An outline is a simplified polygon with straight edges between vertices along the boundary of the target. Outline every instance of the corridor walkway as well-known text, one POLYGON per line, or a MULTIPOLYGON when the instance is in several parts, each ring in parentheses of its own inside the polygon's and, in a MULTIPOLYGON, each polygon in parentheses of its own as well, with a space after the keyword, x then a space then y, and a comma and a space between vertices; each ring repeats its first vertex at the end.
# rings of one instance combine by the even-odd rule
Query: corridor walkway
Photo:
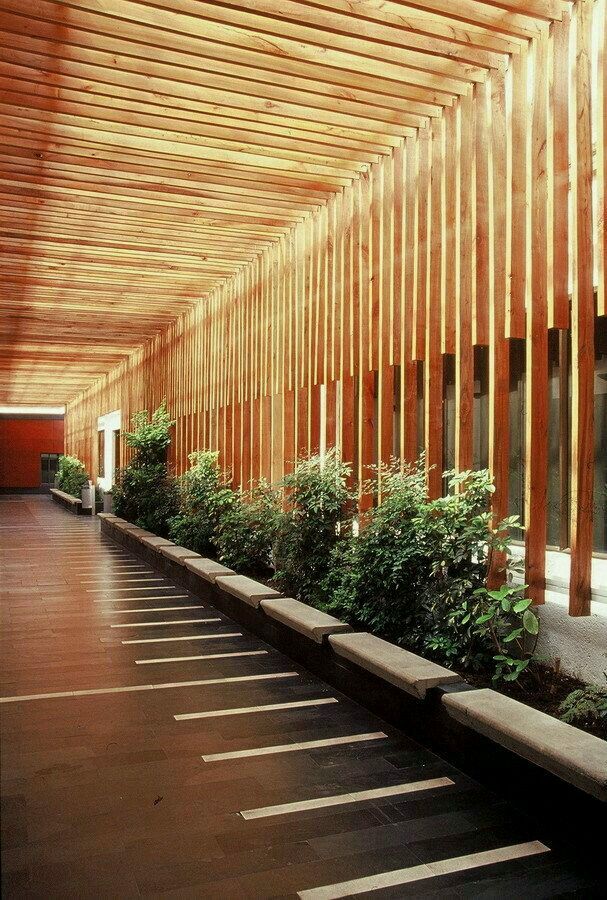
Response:
POLYGON ((511 808, 453 768, 344 697, 99 534, 98 521, 74 517, 40 496, 0 497, 2 636, 2 897, 121 898, 151 896, 195 898, 340 897, 372 891, 374 896, 523 897, 592 896, 594 888, 572 863, 540 842, 535 831, 511 808))

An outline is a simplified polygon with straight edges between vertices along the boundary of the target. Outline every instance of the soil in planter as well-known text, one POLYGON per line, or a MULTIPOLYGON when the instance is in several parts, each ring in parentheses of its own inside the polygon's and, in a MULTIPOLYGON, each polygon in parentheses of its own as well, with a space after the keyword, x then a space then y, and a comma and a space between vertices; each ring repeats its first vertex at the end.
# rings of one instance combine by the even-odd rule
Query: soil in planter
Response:
MULTIPOLYGON (((524 684, 514 683, 492 683, 490 676, 479 673, 461 672, 462 676, 471 684, 478 687, 488 687, 559 719, 561 718, 560 705, 572 691, 588 687, 585 683, 573 677, 546 666, 538 667, 540 679, 528 678, 524 684)), ((607 718, 595 719, 588 718, 587 720, 579 720, 572 724, 607 741, 607 718)))

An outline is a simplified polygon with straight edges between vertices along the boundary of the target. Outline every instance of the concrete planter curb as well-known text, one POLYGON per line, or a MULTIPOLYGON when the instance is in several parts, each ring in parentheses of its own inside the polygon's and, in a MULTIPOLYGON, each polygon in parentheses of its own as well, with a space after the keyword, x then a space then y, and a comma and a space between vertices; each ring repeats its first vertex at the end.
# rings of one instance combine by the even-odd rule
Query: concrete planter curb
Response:
POLYGON ((602 801, 607 801, 607 742, 580 729, 562 722, 547 714, 488 688, 482 688, 461 693, 447 694, 442 697, 442 702, 450 716, 461 723, 549 771, 602 801))
POLYGON ((507 770, 521 804, 531 803, 530 796, 541 794, 543 805, 557 813, 564 802, 585 812, 607 799, 607 742, 492 690, 473 688, 454 672, 370 634, 351 632, 349 625, 247 577, 233 573, 215 561, 194 556, 174 562, 161 553, 159 548, 176 547, 169 540, 116 528, 114 520, 103 517, 101 530, 123 542, 190 590, 358 702, 399 727, 405 726, 410 735, 451 759, 458 767, 499 787, 507 770))
POLYGON ((77 515, 90 514, 90 510, 83 509, 82 504, 82 500, 56 488, 51 488, 50 493, 53 500, 63 506, 71 512, 77 515))
POLYGON ((277 599, 263 599, 259 605, 266 614, 318 643, 322 643, 326 637, 352 631, 350 626, 327 614, 292 598, 281 598, 277 599))
POLYGON ((425 699, 427 691, 440 685, 462 683, 463 679, 457 674, 435 663, 368 633, 357 633, 345 635, 329 635, 329 642, 336 653, 385 680, 402 690, 420 699, 425 699))
POLYGON ((158 549, 163 556, 179 565, 184 566, 186 560, 195 559, 201 559, 200 555, 183 547, 175 545, 160 545, 158 549))

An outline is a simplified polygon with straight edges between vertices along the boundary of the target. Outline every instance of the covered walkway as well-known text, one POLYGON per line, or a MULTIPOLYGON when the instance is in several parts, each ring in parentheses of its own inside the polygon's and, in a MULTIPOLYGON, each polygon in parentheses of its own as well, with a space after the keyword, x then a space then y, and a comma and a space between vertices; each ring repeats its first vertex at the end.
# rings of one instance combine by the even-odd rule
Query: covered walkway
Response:
POLYGON ((0 497, 2 628, 2 807, 4 896, 109 897, 339 897, 384 888, 380 896, 553 897, 599 893, 584 867, 541 842, 538 829, 500 799, 314 677, 99 534, 98 520, 73 517, 41 496, 0 497))

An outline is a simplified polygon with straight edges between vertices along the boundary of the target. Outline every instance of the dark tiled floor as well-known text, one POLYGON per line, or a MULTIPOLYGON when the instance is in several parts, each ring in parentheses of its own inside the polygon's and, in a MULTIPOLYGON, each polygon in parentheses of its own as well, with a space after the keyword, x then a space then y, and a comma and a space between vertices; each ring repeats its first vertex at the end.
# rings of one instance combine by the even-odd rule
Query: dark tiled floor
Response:
MULTIPOLYGON (((126 566, 149 567, 100 536, 97 521, 74 517, 40 496, 0 498, 2 655, 2 697, 175 683, 167 689, 42 698, 1 704, 3 897, 126 898, 141 896, 238 898, 295 897, 299 891, 534 842, 534 829, 503 801, 250 635, 191 641, 124 644, 127 639, 212 635, 243 630, 212 609, 153 612, 153 607, 199 605, 197 598, 156 600, 170 582, 117 582, 117 578, 154 577, 126 566), (384 731, 385 739, 205 763, 202 755, 384 731), (336 697, 337 703, 276 711, 177 721, 174 715, 336 697), (410 793, 329 805, 322 798, 442 778, 453 782, 410 793), (315 808, 246 820, 241 811, 314 799, 321 801, 315 808), (261 650, 265 654, 140 665, 135 660, 261 650), (196 618, 220 618, 213 623, 111 628, 113 624, 196 618), (296 672, 276 679, 182 686, 182 682, 296 672)), ((372 896, 511 897, 592 896, 599 887, 571 861, 551 851, 499 862, 499 852, 479 868, 464 860, 460 872, 431 870, 419 880, 369 892, 370 884, 359 886, 372 896)))

